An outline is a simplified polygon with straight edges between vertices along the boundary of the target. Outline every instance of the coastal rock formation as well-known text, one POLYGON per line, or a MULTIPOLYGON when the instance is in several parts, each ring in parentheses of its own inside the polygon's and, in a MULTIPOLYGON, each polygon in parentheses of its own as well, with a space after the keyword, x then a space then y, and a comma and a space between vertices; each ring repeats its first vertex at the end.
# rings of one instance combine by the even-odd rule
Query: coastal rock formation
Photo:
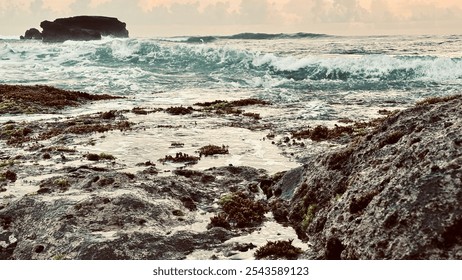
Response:
POLYGON ((291 194, 290 202, 279 199, 288 205, 289 221, 297 228, 299 235, 313 243, 313 250, 306 252, 305 258, 316 259, 462 259, 462 96, 452 98, 432 99, 414 107, 389 116, 375 131, 347 146, 328 154, 323 154, 306 161, 302 180, 286 180, 286 186, 278 185, 279 189, 290 190, 296 187, 296 191, 291 194))
POLYGON ((106 94, 94 95, 83 92, 63 90, 49 86, 41 85, 30 86, 10 85, 0 84, 0 114, 17 114, 48 113, 53 113, 68 107, 77 106, 87 102, 102 100, 117 99, 121 97, 111 96, 106 94))
POLYGON ((75 16, 77 17, 63 18, 59 18, 52 22, 50 21, 43 21, 40 26, 42 27, 43 31, 41 34, 37 29, 31 29, 26 32, 27 35, 20 37, 26 39, 32 38, 41 39, 45 42, 63 42, 67 40, 76 40, 80 41, 95 40, 99 40, 103 36, 111 36, 124 38, 128 37, 129 33, 124 22, 119 21, 118 18, 98 16, 75 16))
POLYGON ((35 28, 31 28, 25 32, 25 35, 20 37, 20 39, 24 40, 25 39, 29 40, 31 39, 38 40, 42 40, 42 36, 41 32, 37 29, 35 28))
POLYGON ((0 259, 157 259, 183 259, 196 249, 208 250, 222 246, 223 242, 237 235, 236 231, 232 231, 219 227, 206 228, 209 219, 205 211, 214 211, 213 204, 216 198, 221 194, 230 192, 230 188, 245 188, 251 183, 255 183, 263 173, 251 168, 230 167, 216 168, 183 176, 158 177, 150 172, 141 172, 134 174, 117 172, 85 165, 75 168, 66 168, 62 170, 65 174, 41 181, 37 192, 17 200, 0 205, 0 259))

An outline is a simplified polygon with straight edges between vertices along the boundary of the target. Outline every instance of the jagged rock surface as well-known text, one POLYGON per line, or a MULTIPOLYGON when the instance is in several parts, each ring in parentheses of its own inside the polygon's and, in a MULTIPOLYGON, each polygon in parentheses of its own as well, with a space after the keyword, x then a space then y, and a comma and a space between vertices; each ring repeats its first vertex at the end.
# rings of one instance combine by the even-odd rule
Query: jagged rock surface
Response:
POLYGON ((43 180, 37 192, 2 206, 0 210, 0 259, 19 259, 23 260, 38 259, 104 259, 108 260, 121 259, 182 259, 195 250, 200 249, 206 250, 221 246, 224 241, 236 236, 236 232, 220 228, 214 228, 199 230, 191 230, 191 226, 204 214, 197 213, 200 208, 203 213, 214 210, 213 205, 216 198, 234 188, 246 188, 250 182, 255 183, 263 172, 244 167, 231 167, 215 168, 186 177, 182 176, 159 177, 148 172, 142 172, 135 174, 122 173, 85 166, 63 170, 67 175, 43 180))
POLYGON ((447 101, 418 106, 400 112, 387 118, 376 130, 355 143, 326 155, 319 155, 306 162, 302 181, 294 181, 298 189, 289 205, 290 221, 298 230, 299 235, 309 240, 313 245, 313 249, 306 253, 305 257, 313 259, 462 259, 462 96, 447 101))

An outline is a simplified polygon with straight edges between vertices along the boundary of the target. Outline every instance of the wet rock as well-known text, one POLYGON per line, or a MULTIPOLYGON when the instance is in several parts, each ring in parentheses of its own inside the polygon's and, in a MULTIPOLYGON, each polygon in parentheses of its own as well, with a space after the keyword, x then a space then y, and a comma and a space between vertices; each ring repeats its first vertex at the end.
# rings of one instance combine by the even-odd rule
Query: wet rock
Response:
POLYGON ((182 197, 181 200, 185 208, 189 209, 191 211, 197 210, 197 208, 196 204, 192 198, 190 197, 182 197))
POLYGON ((422 103, 417 106, 389 116, 369 134, 345 147, 326 154, 316 156, 306 161, 302 175, 301 184, 295 179, 297 190, 291 201, 289 219, 301 237, 308 238, 313 245, 313 249, 305 253, 304 257, 315 259, 462 259, 462 239, 461 235, 462 205, 462 155, 455 141, 462 138, 462 96, 458 97, 422 103))
POLYGON ((289 213, 289 203, 280 199, 275 200, 271 201, 270 206, 271 212, 273 213, 274 219, 278 222, 282 224, 288 224, 289 220, 288 221, 289 213))
POLYGON ((191 107, 186 107, 180 106, 178 107, 170 107, 166 109, 166 112, 172 115, 185 115, 192 114, 194 111, 195 110, 191 107))
POLYGON ((94 161, 107 160, 112 161, 116 159, 115 157, 109 154, 104 153, 96 154, 94 154, 90 153, 86 155, 86 158, 90 161, 94 161))
POLYGON ((214 248, 235 235, 232 233, 223 229, 213 229, 203 233, 194 233, 182 231, 170 236, 166 236, 157 234, 139 233, 139 232, 123 234, 115 240, 102 242, 97 244, 82 244, 80 253, 76 256, 76 259, 93 260, 115 260, 119 259, 123 260, 130 259, 149 259, 154 260, 183 259, 192 252, 200 249, 204 250, 214 248))
POLYGON ((66 177, 54 177, 49 179, 43 180, 39 186, 39 190, 36 192, 39 194, 45 194, 55 192, 65 192, 70 188, 71 184, 70 179, 66 177))
POLYGON ((303 177, 304 170, 303 166, 298 168, 294 169, 288 171, 284 174, 279 182, 275 185, 272 188, 276 196, 282 199, 287 200, 291 200, 293 196, 296 189, 301 185, 303 177))
POLYGON ((229 147, 222 145, 223 146, 211 145, 206 145, 208 146, 204 146, 199 149, 199 153, 200 157, 205 156, 205 157, 220 154, 229 154, 229 147))
POLYGON ((17 244, 17 240, 14 235, 14 233, 7 231, 3 231, 3 233, 0 229, 0 260, 6 260, 11 259, 15 248, 16 248, 17 244))
POLYGON ((183 259, 195 250, 223 250, 223 242, 238 234, 224 228, 213 228, 194 231, 172 230, 179 228, 188 228, 195 222, 203 223, 203 218, 196 210, 205 209, 223 194, 228 192, 228 184, 235 184, 237 188, 245 189, 250 183, 254 183, 262 176, 261 172, 250 168, 219 168, 203 171, 201 176, 187 176, 155 177, 151 174, 139 173, 132 177, 128 174, 102 168, 87 166, 65 168, 61 171, 64 175, 42 180, 37 194, 32 194, 10 203, 0 210, 0 235, 4 233, 15 237, 15 244, 2 247, 0 254, 2 258, 15 259, 183 259), (217 178, 214 182, 202 183, 202 176, 212 176, 217 178))
POLYGON ((240 244, 241 243, 237 244, 233 247, 233 250, 236 250, 242 252, 246 252, 253 249, 257 247, 257 246, 252 243, 248 243, 240 244))
POLYGON ((15 182, 17 179, 17 174, 14 172, 10 170, 7 170, 3 175, 5 178, 6 179, 12 182, 15 182))
POLYGON ((281 188, 274 188, 274 187, 277 183, 281 184, 279 182, 286 172, 279 172, 268 178, 266 177, 261 179, 259 183, 259 186, 268 199, 269 199, 274 196, 272 195, 280 196, 282 192, 281 188))
POLYGON ((53 113, 68 106, 76 106, 86 102, 100 100, 117 99, 118 97, 102 94, 104 95, 93 95, 83 92, 69 91, 63 90, 48 86, 41 85, 31 86, 7 85, 0 85, 0 114, 46 113, 53 113))

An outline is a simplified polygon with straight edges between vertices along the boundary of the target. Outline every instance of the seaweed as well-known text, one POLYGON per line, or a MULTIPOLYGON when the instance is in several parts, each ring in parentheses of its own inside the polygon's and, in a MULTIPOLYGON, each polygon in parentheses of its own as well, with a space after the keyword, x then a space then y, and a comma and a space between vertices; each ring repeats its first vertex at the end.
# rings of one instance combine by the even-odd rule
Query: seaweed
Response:
POLYGON ((306 213, 303 218, 302 224, 302 228, 306 230, 313 220, 314 219, 317 206, 317 204, 312 204, 307 207, 306 213))
POLYGON ((242 192, 236 192, 223 197, 220 202, 223 212, 211 218, 211 226, 215 226, 217 224, 224 224, 228 223, 231 227, 242 228, 254 226, 260 224, 264 219, 264 214, 268 212, 268 208, 263 202, 259 201, 255 201, 242 192))
POLYGON ((440 103, 442 102, 446 102, 457 99, 462 97, 462 95, 450 95, 452 96, 437 97, 433 97, 427 98, 416 103, 417 106, 422 106, 440 103))
POLYGON ((256 105, 270 105, 270 103, 266 101, 254 98, 246 98, 248 99, 244 99, 232 101, 217 100, 210 102, 197 103, 193 104, 196 106, 205 107, 222 107, 226 106, 231 107, 238 107, 256 105))
POLYGON ((266 101, 254 98, 246 98, 248 99, 243 99, 230 102, 231 106, 244 106, 261 105, 270 105, 270 103, 266 101))
POLYGON ((66 192, 69 188, 71 185, 68 178, 64 177, 56 177, 54 178, 47 179, 43 181, 42 181, 37 192, 38 194, 42 194, 51 193, 57 191, 62 192, 66 192))
POLYGON ((247 113, 243 113, 243 116, 249 117, 254 119, 256 120, 260 120, 261 118, 260 114, 256 113, 246 112, 247 113))
POLYGON ((165 158, 161 159, 159 159, 159 162, 166 163, 166 162, 181 163, 196 164, 199 160, 200 158, 198 157, 189 155, 185 153, 179 152, 180 153, 176 153, 175 157, 174 157, 170 155, 166 155, 165 158))
POLYGON ((317 142, 322 141, 335 139, 339 138, 344 135, 349 135, 353 134, 355 130, 354 130, 353 126, 335 126, 334 128, 330 129, 323 125, 319 125, 313 129, 309 129, 293 132, 292 135, 294 138, 301 139, 310 139, 317 142))
POLYGON ((104 153, 96 154, 90 153, 85 156, 88 160, 92 161, 109 160, 111 161, 117 159, 112 155, 104 153))
POLYGON ((268 241, 267 244, 257 249, 254 255, 256 259, 262 259, 266 258, 275 259, 281 259, 296 260, 303 251, 299 248, 292 245, 293 240, 284 241, 283 240, 279 241, 268 241))
POLYGON ((248 113, 236 107, 240 107, 256 105, 270 105, 270 103, 263 100, 252 98, 247 98, 249 99, 244 99, 232 101, 217 100, 212 102, 196 103, 193 105, 203 107, 202 111, 210 112, 214 112, 215 114, 222 115, 241 115, 252 118, 255 120, 261 119, 260 115, 256 113, 248 113))
POLYGON ((88 93, 77 91, 71 91, 63 90, 49 86, 41 85, 30 86, 10 85, 0 85, 0 114, 20 114, 43 113, 52 113, 70 106, 77 106, 86 102, 122 98, 105 94, 97 95, 93 95, 88 93))
POLYGON ((166 112, 172 115, 183 115, 192 114, 194 110, 192 107, 186 107, 181 106, 177 107, 170 107, 166 109, 166 112))
POLYGON ((199 149, 199 153, 200 157, 205 156, 210 156, 220 154, 229 154, 228 146, 223 145, 220 147, 221 146, 211 145, 206 145, 208 146, 204 146, 199 149))

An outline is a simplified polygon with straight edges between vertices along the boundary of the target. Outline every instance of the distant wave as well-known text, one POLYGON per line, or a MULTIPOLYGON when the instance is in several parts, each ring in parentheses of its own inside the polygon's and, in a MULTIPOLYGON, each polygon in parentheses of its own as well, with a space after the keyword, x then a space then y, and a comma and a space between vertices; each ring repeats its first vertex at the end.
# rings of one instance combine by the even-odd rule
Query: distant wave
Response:
POLYGON ((7 40, 19 40, 19 36, 7 35, 0 35, 0 41, 7 40))
POLYGON ((200 36, 184 37, 180 37, 164 38, 164 40, 169 41, 181 42, 192 43, 209 43, 213 42, 217 40, 264 40, 287 39, 291 39, 318 38, 329 37, 330 35, 323 34, 309 33, 301 33, 289 34, 281 33, 277 34, 263 33, 241 33, 233 35, 227 36, 200 36))
POLYGON ((241 33, 235 35, 222 37, 222 38, 227 39, 236 39, 257 40, 261 40, 282 39, 287 39, 308 38, 317 38, 330 36, 325 34, 307 33, 283 34, 285 33, 276 34, 260 33, 241 33))
MULTIPOLYGON (((233 35, 227 36, 217 35, 219 36, 187 36, 171 37, 159 38, 159 40, 166 41, 176 42, 197 43, 210 43, 220 39, 231 40, 263 40, 286 39, 293 39, 316 38, 331 37, 331 35, 324 34, 310 33, 299 32, 299 33, 290 34, 282 33, 275 34, 267 33, 241 33, 233 35)), ((0 35, 0 40, 19 40, 19 36, 6 36, 0 35)))
POLYGON ((196 37, 189 37, 186 41, 186 42, 191 43, 209 43, 218 40, 218 38, 213 36, 198 36, 196 37))

